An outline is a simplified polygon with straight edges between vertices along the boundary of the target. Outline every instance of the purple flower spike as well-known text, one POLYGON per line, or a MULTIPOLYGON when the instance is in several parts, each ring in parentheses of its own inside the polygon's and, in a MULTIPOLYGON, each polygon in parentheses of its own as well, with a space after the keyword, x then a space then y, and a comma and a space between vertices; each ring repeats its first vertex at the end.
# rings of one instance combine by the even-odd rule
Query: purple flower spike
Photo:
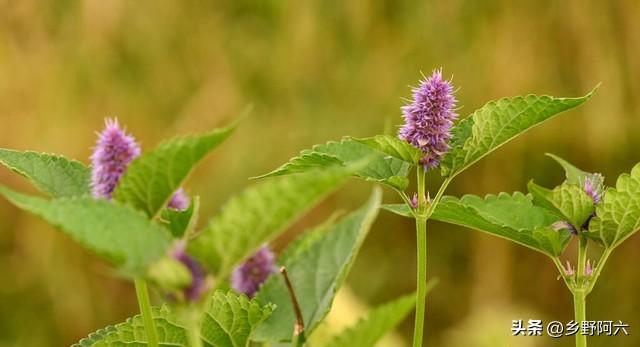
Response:
POLYGON ((254 296, 260 287, 272 273, 276 272, 275 257, 273 253, 268 246, 263 246, 252 256, 242 264, 235 268, 232 274, 232 288, 238 292, 243 293, 250 297, 254 296))
POLYGON ((92 176, 91 185, 93 197, 111 200, 112 193, 121 177, 125 172, 129 163, 134 159, 140 155, 140 147, 132 136, 127 134, 119 125, 117 119, 105 119, 105 129, 100 133, 93 153, 91 157, 92 165, 92 176))
POLYGON ((583 188, 586 193, 590 196, 595 204, 597 204, 601 201, 604 190, 604 178, 600 173, 596 173, 585 177, 583 184, 583 188))
POLYGON ((173 209, 179 211, 183 211, 189 209, 190 200, 183 188, 179 188, 173 195, 167 205, 168 208, 173 209))
POLYGON ((184 242, 179 242, 173 250, 173 257, 184 265, 189 271, 191 273, 192 279, 191 285, 183 290, 184 297, 189 301, 197 301, 207 289, 206 278, 206 274, 203 268, 191 257, 185 252, 185 246, 184 242))
POLYGON ((398 136, 420 150, 424 153, 421 163, 426 170, 437 167, 442 157, 449 149, 448 141, 451 137, 451 129, 453 122, 458 116, 454 111, 457 101, 454 96, 451 81, 443 80, 441 70, 435 70, 429 78, 421 81, 419 86, 413 89, 413 99, 411 103, 402 107, 402 111, 405 124, 400 128, 398 136))

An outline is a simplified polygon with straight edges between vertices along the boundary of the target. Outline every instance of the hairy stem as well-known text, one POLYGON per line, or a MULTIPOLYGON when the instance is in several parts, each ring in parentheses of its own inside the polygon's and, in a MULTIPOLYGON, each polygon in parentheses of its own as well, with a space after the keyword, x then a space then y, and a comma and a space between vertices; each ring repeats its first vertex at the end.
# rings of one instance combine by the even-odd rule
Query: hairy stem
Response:
POLYGON ((418 202, 417 213, 415 218, 416 226, 417 250, 417 283, 416 302, 414 332, 413 347, 422 347, 424 324, 427 282, 426 281, 427 274, 426 269, 427 256, 426 241, 426 225, 427 217, 425 216, 426 204, 425 172, 423 166, 418 166, 417 173, 417 186, 418 202))
POLYGON ((146 282, 142 279, 136 278, 134 282, 139 306, 141 314, 143 319, 145 331, 147 336, 147 345, 150 347, 158 347, 158 339, 154 321, 152 314, 150 301, 146 282))

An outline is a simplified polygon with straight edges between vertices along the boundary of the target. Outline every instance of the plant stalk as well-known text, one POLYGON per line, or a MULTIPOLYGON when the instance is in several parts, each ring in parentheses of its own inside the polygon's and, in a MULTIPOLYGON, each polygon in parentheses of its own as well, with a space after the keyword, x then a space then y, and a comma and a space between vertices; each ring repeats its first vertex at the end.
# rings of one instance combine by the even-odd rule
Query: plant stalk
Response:
POLYGON ((202 313, 197 306, 198 305, 190 304, 186 309, 186 316, 185 318, 187 325, 188 330, 187 330, 189 342, 189 347, 202 347, 201 332, 201 322, 200 318, 202 313))
MULTIPOLYGON (((588 241, 585 236, 580 235, 579 242, 578 260, 577 269, 577 275, 576 288, 573 290, 575 321, 581 326, 586 319, 586 297, 587 293, 585 271, 587 256, 587 251, 588 241)), ((579 332, 575 334, 576 338, 576 347, 587 347, 587 336, 579 332)))
POLYGON ((417 170, 417 186, 418 202, 417 211, 415 219, 416 225, 417 253, 417 286, 414 330, 413 347, 422 347, 423 335, 424 327, 425 309, 427 286, 427 251, 426 224, 427 218, 425 214, 427 205, 425 183, 425 173, 424 168, 420 165, 417 170))
MULTIPOLYGON (((582 322, 586 320, 586 291, 582 290, 576 290, 573 292, 574 304, 575 321, 581 326, 582 322)), ((587 336, 583 334, 580 331, 575 334, 576 338, 576 347, 587 347, 587 336)))
POLYGON ((302 347, 306 344, 306 339, 304 323, 303 315, 292 284, 290 280, 287 272, 286 267, 282 266, 279 270, 284 280, 290 296, 291 301, 293 306, 296 319, 294 326, 294 332, 291 345, 294 347, 302 347))
POLYGON ((136 278, 134 282, 139 306, 140 310, 143 320, 145 330, 147 337, 147 345, 150 347, 158 347, 158 339, 154 321, 153 319, 150 301, 148 292, 147 283, 142 279, 136 278))

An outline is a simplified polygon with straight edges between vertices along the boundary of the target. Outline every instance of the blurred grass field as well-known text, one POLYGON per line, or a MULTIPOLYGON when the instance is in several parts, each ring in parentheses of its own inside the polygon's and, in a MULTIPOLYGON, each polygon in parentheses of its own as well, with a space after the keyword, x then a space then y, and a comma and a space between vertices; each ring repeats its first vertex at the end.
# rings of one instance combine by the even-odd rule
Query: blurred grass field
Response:
MULTIPOLYGON (((230 195, 251 183, 247 178, 274 168, 305 147, 345 135, 366 136, 382 132, 386 124, 400 123, 399 108, 422 73, 442 67, 445 75, 453 76, 463 117, 493 98, 530 93, 577 97, 602 83, 595 97, 582 107, 559 117, 504 147, 459 177, 447 193, 456 194, 525 190, 528 179, 550 186, 563 180, 562 170, 542 154, 551 151, 590 171, 602 171, 609 185, 640 160, 640 2, 636 1, 378 1, 272 1, 194 1, 0 0, 0 147, 53 152, 86 162, 104 117, 115 116, 142 142, 143 150, 172 135, 203 131, 227 122, 249 105, 254 109, 236 134, 200 166, 187 185, 187 191, 202 196, 202 224, 230 195)), ((574 339, 510 338, 511 319, 537 319, 568 321, 572 318, 571 297, 547 258, 493 237, 433 222, 429 227, 429 274, 441 280, 427 302, 427 342, 429 346, 572 346, 574 339)), ((137 312, 132 286, 116 277, 114 271, 55 230, 0 198, 0 346, 64 346, 105 325, 118 322, 137 312)), ((348 317, 414 289, 414 234, 412 222, 382 212, 348 280, 350 290, 340 314, 348 317)), ((631 325, 631 336, 593 338, 590 346, 640 346, 640 275, 634 265, 640 245, 640 236, 634 236, 615 253, 587 305, 590 320, 623 320, 631 325)), ((366 198, 369 185, 354 181, 315 209, 297 228, 320 221, 334 210, 353 208, 366 198)), ((22 179, 2 168, 0 182, 23 191, 33 191, 22 179)), ((392 345, 411 336, 412 319, 405 321, 392 345)), ((435 185, 439 177, 433 174, 429 180, 435 185)), ((397 199, 388 191, 387 200, 397 199)))

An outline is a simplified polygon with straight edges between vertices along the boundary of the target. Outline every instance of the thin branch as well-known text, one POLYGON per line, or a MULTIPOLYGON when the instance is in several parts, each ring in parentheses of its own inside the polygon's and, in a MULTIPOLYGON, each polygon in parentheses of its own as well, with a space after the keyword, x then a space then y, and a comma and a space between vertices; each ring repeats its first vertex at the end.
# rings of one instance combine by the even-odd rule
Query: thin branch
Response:
POLYGON ((283 265, 279 270, 283 277, 287 287, 294 310, 296 318, 296 323, 294 327, 294 336, 298 336, 303 334, 304 330, 304 322, 302 314, 295 292, 291 283, 285 267, 283 265))

